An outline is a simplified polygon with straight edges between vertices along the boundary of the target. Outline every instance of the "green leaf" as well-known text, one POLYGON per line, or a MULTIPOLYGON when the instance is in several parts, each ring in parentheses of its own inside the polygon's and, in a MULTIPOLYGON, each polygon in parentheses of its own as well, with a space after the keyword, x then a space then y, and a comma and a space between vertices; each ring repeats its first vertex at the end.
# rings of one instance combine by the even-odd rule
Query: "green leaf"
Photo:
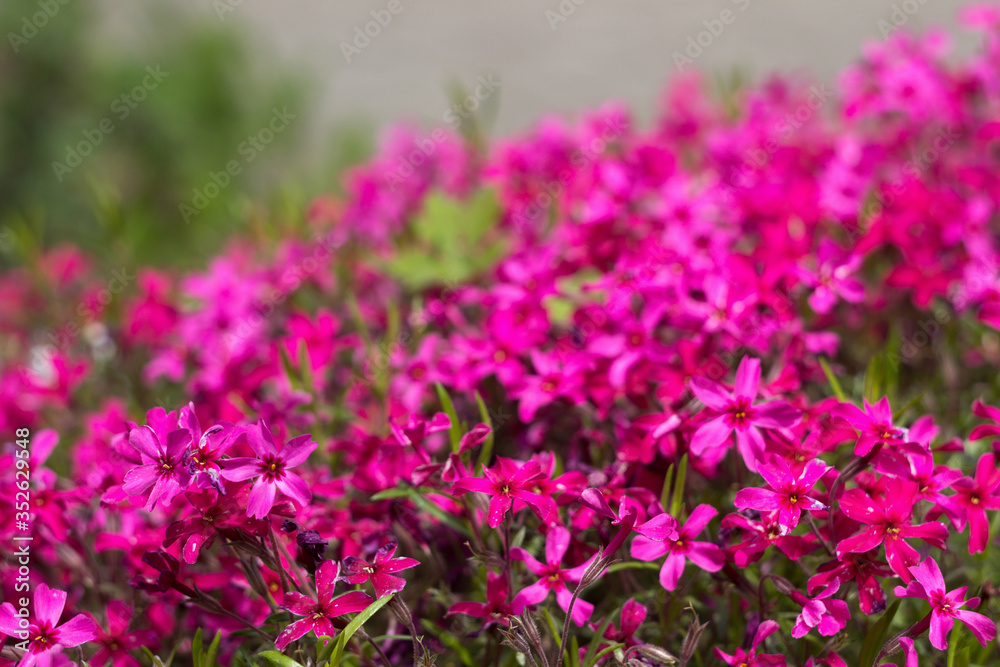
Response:
POLYGON ((661 492, 660 503, 665 511, 671 504, 670 487, 673 480, 674 470, 674 465, 672 462, 668 467, 661 492))
POLYGON ((579 644, 577 636, 573 634, 570 639, 569 656, 569 661, 570 667, 581 667, 579 656, 579 644))
POLYGON ((611 615, 607 614, 599 627, 596 629, 582 661, 582 667, 593 667, 604 653, 598 653, 599 646, 602 642, 606 630, 612 619, 611 615))
POLYGON ((864 397, 869 403, 873 404, 877 402, 884 394, 887 384, 885 360, 883 354, 876 354, 870 362, 867 368, 864 379, 864 397))
POLYGON ((298 344, 298 356, 299 372, 305 386, 305 390, 313 395, 316 386, 312 372, 311 364, 308 353, 308 346, 305 339, 299 339, 298 344))
POLYGON ((221 631, 218 630, 213 640, 206 653, 202 662, 203 667, 217 667, 219 647, 220 647, 221 635, 221 631))
POLYGON ((873 667, 875 659, 884 645, 889 628, 900 604, 900 600, 896 600, 883 614, 877 622, 873 624, 864 638, 859 656, 859 667, 873 667))
POLYGON ((330 661, 330 665, 340 665, 343 652, 353 635, 376 613, 383 607, 390 602, 395 594, 391 594, 375 601, 364 610, 355 616, 338 636, 336 645, 332 654, 330 661))
POLYGON ((318 636, 318 640, 320 648, 317 651, 317 664, 321 665, 327 661, 328 661, 336 645, 337 641, 328 636, 324 635, 322 636, 318 636))
POLYGON ((458 419, 452 400, 443 386, 439 383, 435 383, 435 388, 440 401, 444 410, 451 420, 451 426, 449 433, 453 452, 458 453, 462 432, 462 426, 458 419))
POLYGON ((683 497, 686 480, 686 475, 688 459, 688 455, 686 453, 681 460, 677 472, 677 477, 673 491, 673 497, 671 502, 670 511, 671 516, 678 517, 680 512, 683 501, 683 497))
POLYGON ((202 667, 202 630, 199 626, 192 640, 192 653, 193 667, 202 667))
POLYGON ((303 667, 301 664, 289 657, 277 651, 273 651, 269 650, 256 654, 256 657, 264 658, 269 663, 278 667, 303 667))
POLYGON ((415 490, 411 487, 398 487, 396 488, 387 489, 373 495, 370 500, 374 502, 385 500, 409 497, 415 490))
POLYGON ((837 378, 834 374, 826 358, 820 357, 819 362, 834 393, 839 400, 846 403, 848 400, 837 378))
POLYGON ((488 410, 480 394, 476 390, 475 396, 481 419, 483 423, 490 427, 490 432, 483 444, 478 459, 478 463, 484 467, 488 464, 491 456, 494 444, 494 434, 492 421, 488 410))
POLYGON ((660 563, 639 561, 625 561, 610 565, 607 571, 611 573, 627 569, 637 569, 658 570, 662 567, 660 563))
POLYGON ((277 345, 282 367, 287 378, 294 389, 302 389, 298 374, 295 369, 291 359, 284 345, 277 345))
MULTIPOLYGON (((617 643, 602 649, 596 656, 594 665, 599 660, 605 656, 617 650, 626 646, 624 643, 617 643)), ((587 667, 586 665, 583 667, 587 667)))
POLYGON ((962 623, 956 623, 953 628, 948 643, 947 667, 968 667, 968 646, 962 647, 966 650, 960 652, 960 647, 963 643, 962 623), (962 652, 965 656, 964 664, 962 661, 962 652))

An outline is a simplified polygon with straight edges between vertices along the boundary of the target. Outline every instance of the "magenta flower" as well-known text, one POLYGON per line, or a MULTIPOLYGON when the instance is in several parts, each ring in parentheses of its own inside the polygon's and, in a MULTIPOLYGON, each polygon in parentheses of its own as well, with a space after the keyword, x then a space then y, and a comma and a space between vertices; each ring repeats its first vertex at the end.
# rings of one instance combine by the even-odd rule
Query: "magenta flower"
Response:
POLYGON ((67 596, 67 592, 51 589, 45 584, 40 584, 35 588, 33 610, 34 618, 28 625, 21 626, 23 619, 16 614, 13 604, 7 601, 0 606, 0 633, 28 642, 28 650, 18 663, 19 667, 30 667, 41 660, 47 662, 64 648, 74 647, 93 640, 97 637, 97 627, 93 620, 85 614, 79 614, 61 625, 57 625, 63 612, 67 596))
POLYGON ((186 538, 182 550, 183 561, 190 564, 195 563, 202 548, 211 546, 220 532, 243 528, 250 532, 265 533, 267 524, 259 520, 248 517, 246 513, 249 491, 249 487, 243 485, 234 493, 227 495, 220 495, 214 490, 186 494, 187 499, 199 514, 170 524, 166 530, 163 546, 168 547, 182 538, 186 538))
POLYGON ((955 495, 940 499, 939 504, 953 516, 957 531, 963 530, 967 521, 969 528, 969 554, 985 552, 989 539, 990 526, 985 510, 1000 510, 1000 495, 996 492, 1000 486, 1000 471, 996 468, 995 454, 984 454, 979 458, 974 479, 965 477, 954 483, 955 495))
POLYGON ((831 467, 818 459, 810 460, 797 475, 793 472, 783 458, 772 455, 768 464, 758 464, 758 472, 770 485, 771 489, 757 488, 740 489, 735 498, 734 503, 739 510, 752 509, 763 511, 778 511, 779 524, 790 531, 797 525, 803 510, 813 511, 826 509, 826 504, 808 495, 816 483, 831 467))
POLYGON ((818 540, 812 532, 799 536, 789 534, 789 529, 779 523, 778 512, 761 513, 759 521, 753 521, 740 514, 730 514, 723 518, 721 524, 721 528, 736 528, 748 534, 743 540, 728 549, 732 554, 734 562, 741 569, 760 559, 767 548, 773 545, 791 560, 796 561, 813 550, 818 546, 818 540))
POLYGON ((793 591, 791 597, 797 603, 803 605, 803 609, 797 618, 791 633, 793 637, 798 638, 804 637, 812 628, 817 628, 820 635, 826 637, 833 636, 842 630, 850 618, 849 610, 846 602, 838 599, 829 599, 839 590, 840 580, 835 578, 831 583, 826 586, 811 599, 808 598, 797 591, 793 591))
POLYGON ((749 652, 739 647, 734 655, 729 655, 717 647, 714 650, 717 657, 732 667, 784 667, 786 663, 784 655, 758 653, 761 644, 768 637, 780 629, 777 622, 769 620, 760 623, 755 633, 749 652))
POLYGON ((804 284, 815 289, 808 299, 809 304, 817 313, 826 314, 836 305, 838 297, 849 303, 858 303, 864 298, 864 288, 861 282, 851 276, 860 268, 863 258, 858 255, 850 255, 845 258, 842 250, 833 241, 825 240, 820 244, 816 254, 816 269, 798 267, 797 275, 804 284))
MULTIPOLYGON (((555 526, 549 533, 546 540, 546 555, 544 564, 539 562, 524 549, 516 547, 511 550, 512 559, 525 562, 527 569, 540 578, 537 582, 521 590, 515 598, 515 602, 519 601, 526 605, 538 605, 547 598, 550 592, 555 592, 557 603, 564 612, 569 613, 569 605, 573 592, 567 587, 566 582, 579 583, 587 569, 596 558, 597 553, 580 565, 573 568, 563 569, 561 563, 570 543, 570 535, 568 530, 561 526, 555 526)), ((581 626, 589 619, 593 611, 593 605, 581 599, 577 599, 572 610, 572 620, 581 626)))
POLYGON ((965 606, 973 609, 979 605, 980 599, 976 597, 965 600, 966 586, 947 592, 942 574, 938 565, 933 559, 928 558, 919 564, 910 568, 912 579, 906 587, 897 586, 894 593, 900 597, 910 597, 927 599, 931 606, 929 639, 932 645, 939 650, 948 649, 947 636, 952 628, 955 618, 961 620, 984 647, 997 635, 996 624, 985 615, 961 609, 965 606))
POLYGON ((343 561, 341 578, 352 584, 360 584, 371 580, 377 599, 393 593, 403 590, 406 582, 403 578, 392 576, 392 573, 411 568, 421 564, 417 560, 405 557, 393 558, 398 543, 394 540, 379 548, 371 564, 357 557, 347 557, 343 561))
MULTIPOLYGON (((627 649, 642 642, 634 636, 645 620, 648 613, 647 608, 630 597, 623 605, 620 614, 620 628, 616 628, 614 623, 609 623, 603 636, 615 643, 624 643, 627 649)), ((591 622, 590 626, 592 630, 596 630, 600 627, 591 622)))
POLYGON ((371 597, 359 591, 352 591, 335 598, 333 597, 335 586, 339 576, 339 564, 334 561, 326 560, 317 569, 315 577, 317 596, 316 601, 298 592, 286 592, 281 605, 294 614, 306 617, 288 625, 276 640, 275 645, 278 650, 282 650, 290 643, 313 631, 319 636, 333 637, 337 633, 330 619, 346 614, 364 611, 373 601, 371 597))
POLYGON ((146 496, 146 510, 152 510, 159 500, 168 505, 174 497, 184 491, 190 481, 190 476, 183 460, 186 449, 191 442, 191 434, 188 430, 172 428, 177 425, 175 412, 167 413, 161 408, 156 408, 147 414, 148 425, 131 429, 128 436, 128 442, 140 455, 142 464, 132 469, 125 475, 122 490, 130 496, 146 496))
POLYGON ((524 377, 521 385, 511 393, 513 397, 519 399, 518 416, 525 423, 531 422, 536 412, 542 407, 564 397, 575 403, 581 403, 584 398, 583 372, 586 368, 586 360, 582 357, 561 358, 556 353, 544 353, 533 349, 530 354, 531 360, 537 374, 524 377))
POLYGON ((879 402, 873 405, 864 400, 865 411, 849 403, 842 403, 836 406, 832 412, 833 416, 843 418, 861 433, 855 445, 855 455, 860 456, 865 456, 869 454, 876 444, 897 443, 902 443, 906 437, 904 430, 894 427, 892 421, 892 411, 887 397, 883 397, 879 402))
POLYGON ((511 509, 515 498, 527 503, 543 522, 547 522, 556 509, 554 501, 530 490, 535 482, 545 476, 539 463, 531 461, 519 466, 515 461, 497 456, 497 464, 492 470, 483 465, 484 478, 466 477, 455 482, 453 489, 454 495, 462 495, 468 492, 477 492, 491 496, 488 512, 488 522, 491 528, 496 528, 501 524, 507 511, 511 509))
POLYGON ((318 445, 308 434, 291 439, 279 450, 266 423, 262 419, 247 429, 247 442, 257 455, 256 459, 247 457, 228 459, 221 474, 226 480, 241 481, 257 476, 248 498, 247 515, 256 518, 265 518, 273 506, 277 489, 301 506, 307 505, 312 497, 311 491, 303 479, 288 469, 305 462, 318 445))
POLYGON ((677 530, 677 538, 660 541, 654 541, 642 535, 636 537, 631 546, 631 557, 645 561, 652 561, 668 555, 660 571, 659 580, 665 590, 671 591, 675 590, 685 567, 686 560, 690 560, 701 569, 711 572, 719 571, 725 563, 724 552, 716 544, 694 540, 718 512, 713 507, 704 504, 699 506, 692 512, 684 526, 677 530))
POLYGON ((904 538, 919 538, 940 549, 944 550, 948 532, 947 526, 935 521, 915 525, 911 523, 913 507, 916 501, 917 489, 916 484, 897 478, 889 478, 883 496, 873 500, 863 490, 855 488, 846 491, 840 499, 840 509, 849 517, 867 527, 863 532, 843 540, 837 546, 838 558, 847 553, 862 553, 872 550, 884 543, 888 565, 906 582, 912 581, 909 568, 919 562, 919 553, 906 542, 904 538))
POLYGON ((690 387, 696 397, 718 416, 699 427, 692 437, 691 452, 697 456, 702 456, 708 450, 724 444, 734 431, 736 435, 737 447, 748 469, 756 471, 757 463, 764 455, 765 443, 759 429, 777 429, 791 427, 797 423, 802 413, 783 401, 769 401, 755 404, 761 371, 759 360, 745 357, 737 369, 734 388, 732 393, 719 384, 702 377, 691 378, 690 387))
POLYGON ((523 601, 516 598, 508 603, 509 588, 506 575, 490 572, 487 576, 486 597, 487 601, 483 603, 471 602, 459 602, 452 605, 447 612, 446 617, 456 614, 462 614, 485 620, 484 628, 496 623, 508 627, 510 617, 519 615, 523 611, 524 605, 523 601))
POLYGON ((119 600, 113 600, 108 603, 107 612, 108 628, 106 632, 97 625, 95 643, 101 647, 88 662, 94 667, 102 667, 110 661, 114 667, 140 667, 141 662, 130 653, 143 646, 154 648, 159 645, 157 634, 152 630, 129 631, 133 610, 131 606, 119 600))

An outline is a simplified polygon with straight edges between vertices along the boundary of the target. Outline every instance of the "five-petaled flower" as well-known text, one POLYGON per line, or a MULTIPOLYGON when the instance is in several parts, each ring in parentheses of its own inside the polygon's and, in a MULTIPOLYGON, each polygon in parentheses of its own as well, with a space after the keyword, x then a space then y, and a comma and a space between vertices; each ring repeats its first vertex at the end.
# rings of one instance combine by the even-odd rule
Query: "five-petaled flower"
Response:
MULTIPOLYGON (((561 563, 570 545, 570 533, 565 527, 557 526, 550 531, 546 540, 545 563, 540 562, 524 549, 516 547, 511 550, 511 559, 523 561, 528 569, 539 578, 535 583, 523 589, 517 594, 516 599, 527 605, 536 605, 545 600, 551 592, 555 592, 557 603, 563 611, 569 613, 569 606, 572 596, 572 592, 566 583, 578 584, 598 554, 592 555, 587 561, 575 567, 564 569, 561 563)), ((577 624, 581 626, 591 617, 594 605, 578 598, 573 605, 571 617, 577 624)))
POLYGON ((405 557, 393 558, 398 543, 394 540, 379 548, 371 563, 356 557, 348 557, 343 560, 341 574, 341 578, 351 584, 360 584, 371 580, 377 598, 381 598, 387 595, 403 590, 406 582, 403 578, 392 576, 392 573, 415 567, 420 564, 417 560, 405 557))
POLYGON ((969 527, 969 554, 984 552, 989 540, 990 527, 985 510, 1000 510, 1000 496, 997 492, 1000 487, 1000 472, 997 468, 994 454, 982 454, 978 462, 974 478, 964 477, 954 483, 955 495, 941 499, 939 503, 951 516, 956 530, 963 530, 967 522, 969 527))
POLYGON ((486 590, 486 603, 464 601, 455 603, 449 609, 446 616, 460 614, 484 619, 483 628, 488 627, 493 624, 508 626, 510 617, 519 615, 524 610, 524 601, 516 598, 508 602, 509 589, 507 577, 500 573, 488 572, 486 590))
POLYGON ((694 433, 690 446, 693 454, 700 456, 710 450, 726 443, 731 434, 735 431, 737 447, 748 469, 756 472, 757 462, 764 456, 765 442, 759 429, 779 429, 794 426, 799 420, 801 413, 786 402, 778 400, 756 403, 761 370, 759 359, 745 357, 738 367, 732 392, 717 383, 702 377, 691 378, 690 386, 694 395, 712 411, 717 414, 694 433))
POLYGON ((827 509, 825 504, 809 495, 817 482, 831 467, 817 459, 811 460, 804 465, 801 471, 794 473, 783 458, 772 455, 768 463, 758 465, 758 472, 767 481, 771 488, 747 488, 739 490, 734 500, 735 506, 741 510, 750 509, 765 511, 777 510, 779 523, 786 529, 791 530, 797 525, 803 510, 815 511, 827 509))
POLYGON ((725 562, 725 557, 721 548, 711 542, 695 541, 695 539, 718 512, 709 505, 700 505, 692 512, 684 526, 677 530, 677 538, 655 541, 641 535, 632 542, 631 553, 634 558, 645 561, 651 561, 667 555, 660 572, 659 578, 662 586, 669 591, 675 590, 685 567, 686 560, 690 560, 696 565, 706 571, 715 572, 721 569, 725 562))
POLYGON ((849 552, 862 553, 872 550, 884 543, 888 565, 906 582, 911 581, 910 567, 919 563, 919 553, 906 542, 904 538, 919 538, 940 549, 944 550, 948 532, 947 526, 935 521, 915 525, 911 523, 913 509, 918 491, 917 486, 911 482, 897 478, 889 478, 883 495, 874 499, 858 488, 847 490, 840 499, 840 509, 849 517, 867 527, 863 532, 843 540, 837 546, 838 558, 849 552))
POLYGON ((488 522, 491 528, 496 528, 501 524, 507 511, 510 510, 515 499, 522 500, 531 507, 541 520, 547 522, 556 509, 555 503, 551 498, 531 491, 535 483, 546 475, 537 461, 530 461, 520 465, 510 459, 497 457, 497 465, 492 470, 483 465, 484 478, 468 477, 457 480, 453 487, 453 493, 458 496, 468 492, 477 492, 492 496, 488 507, 488 522))
POLYGON ((288 644, 312 631, 318 636, 333 637, 336 631, 330 619, 346 614, 360 612, 367 608, 373 601, 371 597, 359 591, 348 592, 335 598, 333 596, 336 583, 339 577, 339 563, 327 560, 317 569, 315 579, 317 594, 316 601, 298 592, 289 592, 284 595, 282 606, 296 615, 305 617, 288 625, 277 638, 275 646, 282 651, 288 644))
POLYGON ((131 429, 128 435, 128 442, 140 455, 142 464, 132 469, 125 475, 122 490, 130 496, 146 496, 145 508, 151 511, 158 501, 169 503, 176 496, 185 490, 190 480, 190 475, 183 461, 183 457, 192 438, 189 430, 177 428, 176 412, 167 413, 161 408, 156 408, 147 414, 148 425, 131 429))
POLYGON ((312 497, 312 493, 304 480, 289 469, 305 462, 318 445, 308 434, 291 439, 279 449, 276 444, 270 431, 262 419, 247 429, 247 442, 258 458, 247 457, 228 459, 221 474, 226 480, 241 481, 257 476, 248 498, 247 515, 256 518, 262 518, 268 515, 274 503, 276 491, 280 490, 295 502, 302 506, 307 505, 312 497))
POLYGON ((894 593, 900 597, 911 597, 927 599, 931 606, 929 618, 929 637, 931 644, 939 650, 947 650, 947 636, 953 625, 955 618, 961 620, 984 647, 997 635, 996 624, 984 615, 961 608, 963 607, 976 608, 981 600, 977 597, 965 599, 966 587, 961 587, 948 592, 938 564, 930 557, 917 565, 909 568, 913 578, 906 587, 897 586, 894 593))
POLYGON ((10 601, 0 605, 0 633, 13 637, 23 637, 28 642, 28 650, 18 663, 19 667, 30 667, 38 662, 49 663, 53 655, 61 652, 63 648, 75 647, 97 638, 97 627, 93 620, 85 614, 79 614, 61 625, 57 625, 63 612, 67 596, 67 592, 51 589, 45 584, 39 584, 35 589, 33 611, 34 619, 25 630, 20 624, 20 618, 10 601))
POLYGON ((855 455, 860 456, 867 456, 876 445, 883 445, 889 443, 903 443, 906 436, 905 430, 893 426, 892 411, 887 397, 883 397, 879 402, 873 405, 864 400, 865 411, 849 403, 842 403, 833 408, 833 416, 844 419, 860 432, 858 439, 855 445, 855 455))

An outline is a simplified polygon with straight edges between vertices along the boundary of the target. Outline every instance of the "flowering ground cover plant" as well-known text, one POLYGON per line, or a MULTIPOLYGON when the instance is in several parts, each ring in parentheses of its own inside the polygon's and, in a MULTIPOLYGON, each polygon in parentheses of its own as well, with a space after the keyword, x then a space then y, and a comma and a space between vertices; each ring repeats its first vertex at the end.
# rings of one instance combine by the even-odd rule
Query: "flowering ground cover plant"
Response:
POLYGON ((651 128, 637 129, 625 109, 610 105, 573 124, 547 118, 528 134, 484 146, 452 135, 416 166, 409 160, 420 134, 393 129, 375 159, 348 174, 345 197, 316 200, 304 221, 279 221, 233 243, 204 270, 186 276, 139 267, 131 289, 111 299, 91 261, 70 247, 26 255, 25 267, 0 278, 3 365, 0 369, 0 521, 4 529, 0 664, 179 665, 628 665, 836 666, 1000 665, 996 636, 1000 486, 1000 35, 1000 8, 978 5, 962 12, 963 24, 982 33, 982 49, 965 60, 949 59, 944 34, 895 35, 868 48, 819 110, 809 105, 811 83, 775 78, 717 101, 693 73, 673 83, 651 128))

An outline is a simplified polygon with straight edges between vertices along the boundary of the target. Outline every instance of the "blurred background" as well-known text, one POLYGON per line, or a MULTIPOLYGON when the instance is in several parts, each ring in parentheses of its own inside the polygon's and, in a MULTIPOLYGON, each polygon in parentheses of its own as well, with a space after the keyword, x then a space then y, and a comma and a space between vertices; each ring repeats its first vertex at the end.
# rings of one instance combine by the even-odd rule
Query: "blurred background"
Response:
POLYGON ((682 69, 699 68, 721 82, 759 78, 771 72, 799 72, 828 84, 868 41, 883 39, 888 30, 945 26, 959 55, 971 49, 974 41, 955 28, 956 0, 851 0, 819 2, 788 0, 615 0, 522 0, 450 2, 446 0, 296 0, 3 0, 0 8, 0 153, 0 266, 12 266, 20 254, 70 241, 110 261, 192 268, 201 265, 233 232, 261 217, 298 214, 315 194, 338 191, 338 174, 372 153, 381 128, 405 120, 429 129, 448 126, 453 103, 479 88, 483 93, 475 124, 493 137, 523 130, 547 113, 570 115, 615 99, 627 103, 640 122, 650 119, 666 83, 682 69))

